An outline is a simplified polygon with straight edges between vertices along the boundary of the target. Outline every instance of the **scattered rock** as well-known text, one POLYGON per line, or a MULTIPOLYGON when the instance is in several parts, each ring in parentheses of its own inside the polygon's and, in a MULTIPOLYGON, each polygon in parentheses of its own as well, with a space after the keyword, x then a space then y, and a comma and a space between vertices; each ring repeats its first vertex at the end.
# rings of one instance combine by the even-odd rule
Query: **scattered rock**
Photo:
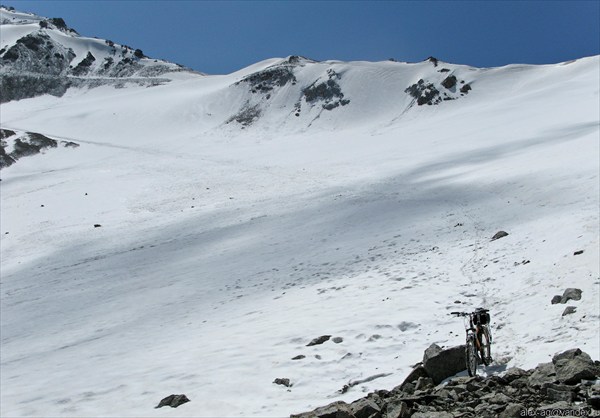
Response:
POLYGON ((311 346, 318 345, 322 344, 327 341, 331 338, 331 335, 324 335, 313 339, 312 341, 307 344, 307 346, 311 346))
POLYGON ((341 337, 335 337, 331 340, 335 343, 338 344, 342 342, 343 342, 343 338, 341 337))
POLYGON ((298 360, 303 359, 307 356, 303 355, 298 355, 294 357, 293 356, 292 360, 298 360))
POLYGON ((509 235, 507 232, 503 231, 499 231, 492 237, 492 241, 505 237, 509 235))
POLYGON ((94 224, 94 228, 98 228, 102 226, 101 224, 94 224))
POLYGON ((579 251, 575 251, 573 255, 576 256, 576 255, 580 255, 584 253, 584 250, 577 250, 579 251))
POLYGON ((276 378, 273 382, 274 384, 281 385, 287 387, 291 387, 292 385, 292 384, 288 378, 276 378))
POLYGON ((561 301, 560 303, 564 304, 570 300, 574 300, 577 301, 581 299, 582 291, 581 289, 573 288, 567 288, 564 292, 562 296, 561 301))
POLYGON ((190 399, 184 394, 177 395, 173 394, 162 399, 159 404, 155 407, 155 409, 160 408, 164 406, 169 406, 173 408, 176 408, 181 405, 185 403, 190 402, 190 399))
POLYGON ((575 313, 576 311, 576 307, 572 306, 567 306, 569 307, 566 307, 562 314, 562 316, 564 316, 575 313))

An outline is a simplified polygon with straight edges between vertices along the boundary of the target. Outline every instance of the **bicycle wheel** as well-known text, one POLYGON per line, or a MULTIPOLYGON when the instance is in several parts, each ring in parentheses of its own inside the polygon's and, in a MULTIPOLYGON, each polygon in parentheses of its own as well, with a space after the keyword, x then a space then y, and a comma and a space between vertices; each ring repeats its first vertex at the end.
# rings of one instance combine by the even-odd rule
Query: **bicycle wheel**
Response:
POLYGON ((491 353, 491 336, 487 327, 483 327, 483 331, 480 335, 480 345, 481 349, 480 351, 482 362, 487 366, 492 362, 491 353))
POLYGON ((474 335, 470 334, 467 338, 466 351, 466 360, 467 370, 470 377, 475 376, 477 372, 478 360, 477 347, 476 349, 474 335))

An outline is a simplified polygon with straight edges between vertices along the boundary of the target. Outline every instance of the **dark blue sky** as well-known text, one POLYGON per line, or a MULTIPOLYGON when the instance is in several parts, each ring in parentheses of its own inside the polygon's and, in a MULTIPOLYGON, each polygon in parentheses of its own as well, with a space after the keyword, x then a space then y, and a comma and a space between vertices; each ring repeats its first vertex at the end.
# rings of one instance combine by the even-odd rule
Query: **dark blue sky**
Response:
POLYGON ((146 55, 171 61, 211 74, 229 73, 266 58, 301 55, 318 60, 334 59, 379 61, 393 58, 399 61, 420 61, 432 55, 444 61, 483 67, 499 66, 512 63, 544 64, 560 62, 600 53, 600 1, 287 1, 127 1, 68 1, 48 0, 38 1, 0 0, 2 4, 48 17, 61 17, 83 36, 98 37, 142 49, 146 55))

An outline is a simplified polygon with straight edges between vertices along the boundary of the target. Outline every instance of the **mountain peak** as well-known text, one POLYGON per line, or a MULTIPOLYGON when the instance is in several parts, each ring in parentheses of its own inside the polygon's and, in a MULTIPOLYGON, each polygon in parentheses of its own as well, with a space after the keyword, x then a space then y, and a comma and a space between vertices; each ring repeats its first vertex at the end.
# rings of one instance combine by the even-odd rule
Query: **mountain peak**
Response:
POLYGON ((118 86, 128 83, 147 85, 163 84, 170 81, 167 73, 180 72, 194 72, 180 65, 147 57, 141 49, 136 49, 107 40, 80 36, 77 31, 67 26, 66 22, 60 17, 48 18, 29 13, 18 11, 11 7, 0 6, 0 22, 2 22, 2 43, 0 47, 0 61, 2 88, 1 102, 33 97, 42 94, 61 96, 70 87, 93 87, 106 84, 118 86))

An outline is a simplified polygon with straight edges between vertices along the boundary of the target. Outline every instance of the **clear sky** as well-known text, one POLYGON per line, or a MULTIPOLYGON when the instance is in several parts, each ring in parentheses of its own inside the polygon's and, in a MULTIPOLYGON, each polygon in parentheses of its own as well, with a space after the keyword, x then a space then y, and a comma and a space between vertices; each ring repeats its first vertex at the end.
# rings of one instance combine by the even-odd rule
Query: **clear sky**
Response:
POLYGON ((431 56, 450 62, 483 67, 499 66, 514 63, 544 64, 560 62, 600 53, 600 1, 274 1, 198 1, 190 0, 118 1, 0 0, 4 5, 48 17, 61 17, 82 35, 107 39, 139 49, 152 58, 161 58, 212 74, 229 73, 267 58, 301 55, 318 60, 358 60, 379 61, 393 58, 399 61, 419 61, 431 56))

